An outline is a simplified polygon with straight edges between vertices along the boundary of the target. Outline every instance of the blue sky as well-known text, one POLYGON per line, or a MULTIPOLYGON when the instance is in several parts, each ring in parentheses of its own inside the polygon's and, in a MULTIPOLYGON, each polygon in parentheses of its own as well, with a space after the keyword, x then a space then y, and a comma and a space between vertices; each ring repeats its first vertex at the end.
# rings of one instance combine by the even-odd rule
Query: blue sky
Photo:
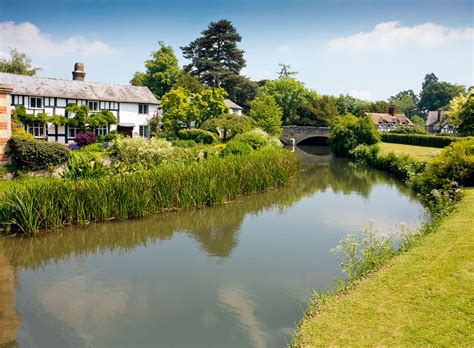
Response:
POLYGON ((88 80, 118 83, 128 83, 135 70, 143 70, 143 63, 160 40, 173 46, 180 61, 184 64, 179 47, 187 44, 199 35, 209 22, 225 18, 231 20, 243 38, 240 47, 245 50, 247 65, 243 73, 253 79, 275 78, 279 63, 291 64, 299 73, 297 77, 308 86, 322 94, 350 94, 372 100, 384 99, 404 89, 413 89, 418 93, 424 74, 434 72, 441 80, 468 85, 474 85, 474 2, 453 0, 445 1, 328 1, 290 0, 285 1, 229 0, 158 1, 144 0, 119 0, 11 1, 1 0, 0 23, 0 54, 6 55, 9 47, 16 47, 30 55, 35 65, 42 66, 41 76, 70 78, 74 61, 80 61, 85 64, 88 80))

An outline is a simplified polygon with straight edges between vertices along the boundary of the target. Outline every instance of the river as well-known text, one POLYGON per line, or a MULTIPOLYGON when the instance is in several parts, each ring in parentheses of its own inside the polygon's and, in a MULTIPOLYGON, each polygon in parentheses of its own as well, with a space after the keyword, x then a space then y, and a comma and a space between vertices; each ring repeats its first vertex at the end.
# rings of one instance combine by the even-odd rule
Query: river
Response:
POLYGON ((295 148, 304 165, 300 175, 289 187, 239 198, 229 204, 205 208, 161 213, 143 219, 70 227, 36 238, 0 238, 0 343, 15 342, 21 347, 277 347, 287 345, 297 322, 301 319, 305 304, 314 289, 331 289, 340 273, 339 259, 330 252, 346 234, 359 232, 373 219, 375 228, 385 234, 396 233, 398 224, 402 222, 412 228, 421 222, 424 208, 403 184, 383 173, 370 169, 356 167, 344 159, 334 158, 324 148, 295 148))

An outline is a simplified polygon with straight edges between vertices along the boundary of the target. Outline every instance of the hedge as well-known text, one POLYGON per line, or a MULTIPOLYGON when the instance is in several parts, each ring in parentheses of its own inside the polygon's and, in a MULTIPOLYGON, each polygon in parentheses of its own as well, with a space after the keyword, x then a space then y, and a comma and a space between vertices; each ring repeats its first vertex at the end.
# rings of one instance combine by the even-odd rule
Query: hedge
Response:
POLYGON ((451 142, 456 141, 460 138, 456 137, 448 136, 434 136, 430 135, 410 134, 402 134, 386 133, 382 133, 382 142, 414 145, 421 146, 433 147, 442 148, 448 146, 451 142))
POLYGON ((17 136, 13 136, 8 142, 10 149, 10 154, 15 165, 32 169, 43 169, 52 166, 64 163, 69 159, 70 150, 66 146, 56 142, 49 142, 17 136))
POLYGON ((199 129, 183 129, 178 132, 178 135, 179 139, 186 140, 192 140, 196 142, 196 143, 211 144, 218 141, 218 139, 216 135, 215 134, 205 130, 199 129))

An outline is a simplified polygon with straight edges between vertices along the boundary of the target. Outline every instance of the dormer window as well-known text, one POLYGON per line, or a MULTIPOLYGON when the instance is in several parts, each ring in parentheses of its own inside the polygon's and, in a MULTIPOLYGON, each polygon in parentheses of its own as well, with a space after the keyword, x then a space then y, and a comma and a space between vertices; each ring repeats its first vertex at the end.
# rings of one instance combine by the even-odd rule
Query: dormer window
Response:
POLYGON ((40 97, 30 97, 30 108, 35 109, 39 109, 43 108, 43 99, 40 97))
POLYGON ((148 105, 146 104, 139 104, 138 107, 138 113, 141 114, 148 114, 148 105))

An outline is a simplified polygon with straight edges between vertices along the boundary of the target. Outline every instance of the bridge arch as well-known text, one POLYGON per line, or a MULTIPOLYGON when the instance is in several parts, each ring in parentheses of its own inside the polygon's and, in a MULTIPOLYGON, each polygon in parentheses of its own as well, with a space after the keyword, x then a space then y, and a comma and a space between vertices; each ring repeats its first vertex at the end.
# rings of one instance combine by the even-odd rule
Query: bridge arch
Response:
POLYGON ((284 144, 289 145, 296 144, 304 145, 304 142, 309 145, 309 143, 316 142, 321 143, 326 142, 322 139, 327 139, 329 132, 329 127, 321 127, 299 126, 285 126, 281 135, 280 139, 284 144))
POLYGON ((297 144, 295 140, 295 145, 306 146, 328 146, 328 141, 327 143, 328 137, 326 136, 309 136, 303 139, 301 139, 297 144))

